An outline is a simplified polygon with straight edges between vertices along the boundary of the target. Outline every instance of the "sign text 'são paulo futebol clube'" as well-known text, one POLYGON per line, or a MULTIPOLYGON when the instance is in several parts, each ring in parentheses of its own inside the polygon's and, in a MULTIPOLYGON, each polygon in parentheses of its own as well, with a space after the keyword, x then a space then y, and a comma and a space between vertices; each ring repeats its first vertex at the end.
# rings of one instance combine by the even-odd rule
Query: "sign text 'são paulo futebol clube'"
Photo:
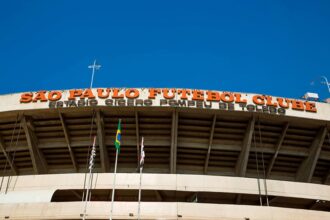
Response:
POLYGON ((201 108, 209 109, 232 110, 255 112, 260 112, 274 114, 286 114, 287 111, 301 111, 309 113, 317 113, 316 103, 312 102, 270 96, 227 92, 212 91, 185 89, 160 89, 154 88, 146 89, 128 88, 124 89, 110 88, 100 88, 98 89, 77 89, 61 91, 44 91, 23 93, 20 97, 20 103, 47 103, 49 108, 83 107, 88 106, 133 106, 137 107, 142 106, 147 107, 151 106, 166 107, 178 107, 201 108))

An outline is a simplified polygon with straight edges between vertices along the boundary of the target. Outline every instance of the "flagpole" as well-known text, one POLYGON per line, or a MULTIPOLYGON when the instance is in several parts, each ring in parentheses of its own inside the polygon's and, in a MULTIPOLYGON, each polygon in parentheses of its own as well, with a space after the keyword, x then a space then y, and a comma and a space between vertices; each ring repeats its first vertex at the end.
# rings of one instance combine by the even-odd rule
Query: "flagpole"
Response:
POLYGON ((92 175, 93 175, 92 171, 94 164, 94 159, 96 152, 95 153, 96 136, 94 138, 91 154, 90 156, 89 167, 89 179, 86 191, 85 198, 84 212, 83 213, 82 219, 85 220, 86 216, 87 207, 87 203, 89 199, 90 195, 90 189, 92 185, 92 175))
POLYGON ((139 188, 138 203, 138 220, 140 220, 140 210, 141 196, 141 192, 142 178, 142 165, 140 168, 140 177, 139 188))
POLYGON ((121 137, 121 119, 119 119, 118 126, 117 130, 115 143, 116 151, 116 155, 115 164, 113 180, 112 194, 111 205, 110 218, 108 219, 112 220, 113 213, 113 209, 114 201, 115 191, 116 177, 117 171, 118 155, 120 151, 121 137))
POLYGON ((118 149, 116 149, 116 156, 115 163, 114 174, 113 181, 112 196, 111 209, 110 218, 108 219, 112 220, 113 212, 113 208, 114 200, 115 192, 116 176, 117 170, 118 154, 118 149))
POLYGON ((139 181, 139 185, 138 202, 138 220, 140 220, 140 212, 141 198, 141 194, 142 178, 142 173, 144 162, 145 153, 144 152, 144 137, 142 137, 141 143, 141 147, 139 166, 140 170, 139 181))

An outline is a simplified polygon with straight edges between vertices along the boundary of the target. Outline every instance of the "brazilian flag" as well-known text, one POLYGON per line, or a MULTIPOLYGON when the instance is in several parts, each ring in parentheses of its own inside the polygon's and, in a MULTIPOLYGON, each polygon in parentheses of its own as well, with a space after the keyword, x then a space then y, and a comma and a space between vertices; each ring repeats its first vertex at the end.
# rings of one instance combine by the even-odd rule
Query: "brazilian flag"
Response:
POLYGON ((121 119, 119 119, 117 131, 116 136, 115 145, 116 151, 117 149, 119 153, 120 152, 121 136, 121 119))

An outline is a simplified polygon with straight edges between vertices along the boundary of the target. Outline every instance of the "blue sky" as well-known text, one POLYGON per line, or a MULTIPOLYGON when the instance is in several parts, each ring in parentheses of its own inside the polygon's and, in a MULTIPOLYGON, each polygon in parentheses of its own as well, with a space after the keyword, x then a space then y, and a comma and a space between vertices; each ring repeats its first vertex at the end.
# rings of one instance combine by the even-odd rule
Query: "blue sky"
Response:
POLYGON ((301 96, 307 91, 318 92, 324 98, 330 95, 325 86, 320 84, 320 75, 330 76, 330 0, 290 1, 279 0, 241 1, 178 1, 162 0, 156 1, 67 1, 63 0, 35 1, 22 1, 13 0, 0 2, 0 67, 1 81, 0 94, 27 91, 58 89, 83 88, 89 86, 91 73, 87 67, 96 58, 103 67, 95 74, 94 87, 180 87, 258 93, 297 98, 301 96), (311 80, 315 80, 315 86, 310 85, 311 80))

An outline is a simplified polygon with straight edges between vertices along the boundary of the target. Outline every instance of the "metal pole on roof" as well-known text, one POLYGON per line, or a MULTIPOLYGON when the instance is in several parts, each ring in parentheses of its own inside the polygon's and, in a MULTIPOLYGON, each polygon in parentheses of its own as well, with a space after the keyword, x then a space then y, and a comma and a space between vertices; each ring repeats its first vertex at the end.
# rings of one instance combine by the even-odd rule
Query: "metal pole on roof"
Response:
POLYGON ((89 179, 88 183, 85 197, 85 201, 84 208, 82 216, 82 220, 85 220, 86 218, 87 204, 89 200, 90 202, 91 195, 92 181, 93 173, 92 173, 94 165, 94 160, 96 153, 95 144, 96 146, 96 136, 94 136, 94 139, 92 148, 90 157, 89 166, 89 179))
POLYGON ((320 77, 325 80, 321 82, 321 83, 326 85, 328 89, 329 94, 330 92, 330 84, 327 78, 328 77, 322 76, 320 77))
POLYGON ((95 70, 99 70, 101 67, 101 65, 96 64, 96 60, 95 59, 93 64, 88 66, 89 69, 92 69, 92 74, 90 88, 92 88, 94 76, 95 70))

